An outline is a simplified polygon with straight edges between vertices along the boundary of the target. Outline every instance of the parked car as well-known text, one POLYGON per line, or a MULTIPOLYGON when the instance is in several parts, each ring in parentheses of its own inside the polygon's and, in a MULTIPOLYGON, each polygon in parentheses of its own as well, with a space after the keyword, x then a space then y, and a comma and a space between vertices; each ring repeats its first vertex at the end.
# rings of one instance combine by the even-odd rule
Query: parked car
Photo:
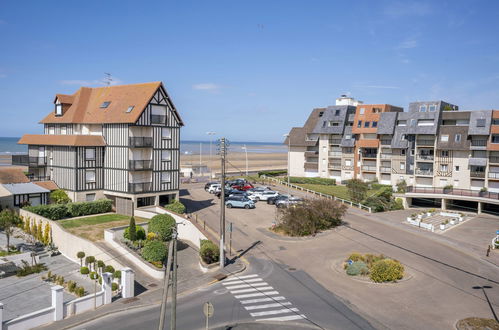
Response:
POLYGON ((211 184, 208 189, 207 191, 212 194, 214 194, 215 193, 217 188, 221 188, 221 184, 219 183, 214 183, 216 184, 211 184))
POLYGON ((281 208, 290 206, 300 204, 304 202, 304 200, 303 198, 295 197, 289 197, 291 198, 279 200, 275 202, 276 207, 281 208))
POLYGON ((236 207, 248 209, 253 208, 255 208, 255 203, 251 200, 248 198, 244 196, 229 196, 225 202, 226 207, 229 208, 236 207))
POLYGON ((247 190, 247 191, 249 194, 253 194, 255 192, 261 192, 269 190, 272 190, 268 187, 262 186, 258 187, 255 187, 247 190))
POLYGON ((231 186, 231 188, 236 189, 243 191, 246 191, 250 189, 254 188, 252 184, 247 183, 245 184, 235 184, 231 186))
POLYGON ((260 192, 258 191, 253 193, 252 196, 253 196, 259 200, 266 200, 270 197, 275 197, 279 195, 279 193, 275 191, 269 190, 260 192))
POLYGON ((206 192, 207 190, 208 192, 209 187, 213 184, 218 184, 218 182, 210 182, 206 183, 204 188, 206 192))
POLYGON ((274 197, 269 197, 267 200, 267 204, 272 205, 273 205, 279 200, 285 200, 291 197, 293 197, 289 195, 280 194, 274 197))
MULTIPOLYGON (((226 186, 225 192, 225 196, 226 198, 233 194, 238 193, 243 193, 240 191, 235 189, 227 188, 226 186)), ((221 195, 221 188, 219 191, 215 192, 215 194, 219 199, 221 195)))

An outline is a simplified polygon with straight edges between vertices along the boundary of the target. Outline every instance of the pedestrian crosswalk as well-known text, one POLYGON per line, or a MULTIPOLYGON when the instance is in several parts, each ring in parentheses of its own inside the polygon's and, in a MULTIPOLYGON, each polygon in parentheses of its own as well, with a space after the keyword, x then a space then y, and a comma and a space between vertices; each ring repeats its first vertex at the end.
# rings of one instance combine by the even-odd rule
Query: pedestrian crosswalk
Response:
POLYGON ((252 275, 237 276, 222 282, 225 288, 239 300, 245 310, 258 321, 288 321, 304 319, 306 316, 300 312, 298 308, 292 306, 292 303, 282 296, 271 285, 260 278, 258 274, 250 274, 252 275))

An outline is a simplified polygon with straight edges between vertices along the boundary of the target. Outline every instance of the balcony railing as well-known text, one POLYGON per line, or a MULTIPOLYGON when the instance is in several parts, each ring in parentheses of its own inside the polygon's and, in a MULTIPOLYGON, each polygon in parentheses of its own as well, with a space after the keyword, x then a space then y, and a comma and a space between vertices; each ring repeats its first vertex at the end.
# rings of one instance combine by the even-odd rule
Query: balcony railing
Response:
POLYGON ((362 171, 367 171, 376 172, 376 166, 366 165, 362 165, 362 171))
POLYGON ((489 158, 489 162, 492 163, 499 163, 499 156, 490 156, 489 158))
POLYGON ((391 167, 387 167, 383 166, 381 167, 380 168, 380 172, 383 173, 391 173, 391 167))
POLYGON ((46 157, 34 157, 26 155, 12 155, 12 165, 19 165, 33 167, 42 167, 46 165, 46 157))
POLYGON ((392 158, 392 154, 390 153, 382 153, 381 155, 381 159, 390 159, 392 158))
POLYGON ((328 167, 330 169, 337 170, 341 170, 342 167, 341 164, 329 164, 328 167))
POLYGON ((497 179, 499 179, 499 172, 489 172, 488 174, 488 178, 497 179))
POLYGON ((485 178, 485 172, 481 171, 471 171, 470 173, 470 177, 479 178, 485 178))
POLYGON ((471 140, 471 146, 475 146, 484 147, 487 145, 487 140, 471 140))
POLYGON ((342 152, 329 152, 329 157, 340 157, 342 156, 342 152))
POLYGON ((32 174, 27 174, 27 176, 30 180, 31 181, 48 181, 52 179, 48 176, 40 176, 32 174))
POLYGON ((129 193, 139 193, 148 192, 152 190, 152 182, 143 182, 141 183, 129 183, 129 188, 128 186, 129 193))
POLYGON ((338 145, 341 144, 341 139, 329 139, 329 144, 334 144, 338 145))
POLYGON ((431 188, 417 187, 409 186, 406 190, 407 193, 435 194, 440 194, 461 196, 474 197, 479 197, 497 200, 499 200, 499 193, 483 191, 470 190, 450 188, 431 188))
POLYGON ((152 147, 153 145, 153 141, 152 137, 130 137, 129 140, 129 146, 132 147, 152 147))
POLYGON ((377 154, 375 153, 362 153, 362 157, 365 158, 377 158, 377 154))
POLYGON ((152 170, 152 160, 129 160, 129 169, 132 170, 136 171, 143 170, 152 170))
POLYGON ((434 159, 434 155, 418 154, 417 153, 416 158, 417 160, 426 161, 433 161, 434 159))
POLYGON ((316 150, 306 150, 305 152, 305 156, 308 157, 310 157, 317 156, 319 152, 316 150))
POLYGON ((422 146, 433 146, 435 141, 430 139, 420 139, 422 140, 417 140, 417 145, 422 146))
POLYGON ((381 145, 391 145, 391 139, 381 139, 381 145))
POLYGON ((421 175, 432 176, 433 174, 433 169, 422 169, 416 168, 415 173, 417 175, 421 175))
POLYGON ((164 115, 151 115, 151 124, 165 124, 166 122, 166 116, 164 115))

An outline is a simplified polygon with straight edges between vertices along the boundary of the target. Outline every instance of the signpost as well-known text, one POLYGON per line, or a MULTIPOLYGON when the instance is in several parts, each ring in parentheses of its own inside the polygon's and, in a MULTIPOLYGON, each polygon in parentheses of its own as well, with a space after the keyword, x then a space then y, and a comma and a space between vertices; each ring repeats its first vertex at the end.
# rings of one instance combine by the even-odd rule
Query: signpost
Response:
POLYGON ((229 232, 229 255, 231 258, 231 249, 232 237, 233 227, 233 223, 231 222, 229 222, 228 230, 229 232))
POLYGON ((206 317, 206 330, 210 329, 209 328, 209 318, 211 318, 213 316, 214 312, 214 308, 211 302, 205 302, 203 306, 203 312, 206 317))

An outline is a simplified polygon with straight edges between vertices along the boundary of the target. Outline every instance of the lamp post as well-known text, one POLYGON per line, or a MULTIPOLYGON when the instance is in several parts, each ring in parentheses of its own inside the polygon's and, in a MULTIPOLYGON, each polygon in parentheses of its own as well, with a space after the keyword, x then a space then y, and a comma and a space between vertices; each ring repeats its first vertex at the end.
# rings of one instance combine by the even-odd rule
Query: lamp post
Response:
POLYGON ((242 148, 244 151, 245 149, 245 153, 246 167, 246 176, 248 176, 248 162, 247 147, 245 144, 242 148))
POLYGON ((207 132, 205 133, 209 136, 210 142, 210 156, 209 160, 210 168, 210 180, 213 176, 212 171, 211 161, 212 163, 212 136, 216 134, 216 132, 212 131, 207 132))
POLYGON ((288 138, 288 150, 287 165, 288 183, 288 187, 287 192, 288 190, 288 195, 290 195, 290 136, 291 135, 287 134, 282 135, 286 138, 288 138))

